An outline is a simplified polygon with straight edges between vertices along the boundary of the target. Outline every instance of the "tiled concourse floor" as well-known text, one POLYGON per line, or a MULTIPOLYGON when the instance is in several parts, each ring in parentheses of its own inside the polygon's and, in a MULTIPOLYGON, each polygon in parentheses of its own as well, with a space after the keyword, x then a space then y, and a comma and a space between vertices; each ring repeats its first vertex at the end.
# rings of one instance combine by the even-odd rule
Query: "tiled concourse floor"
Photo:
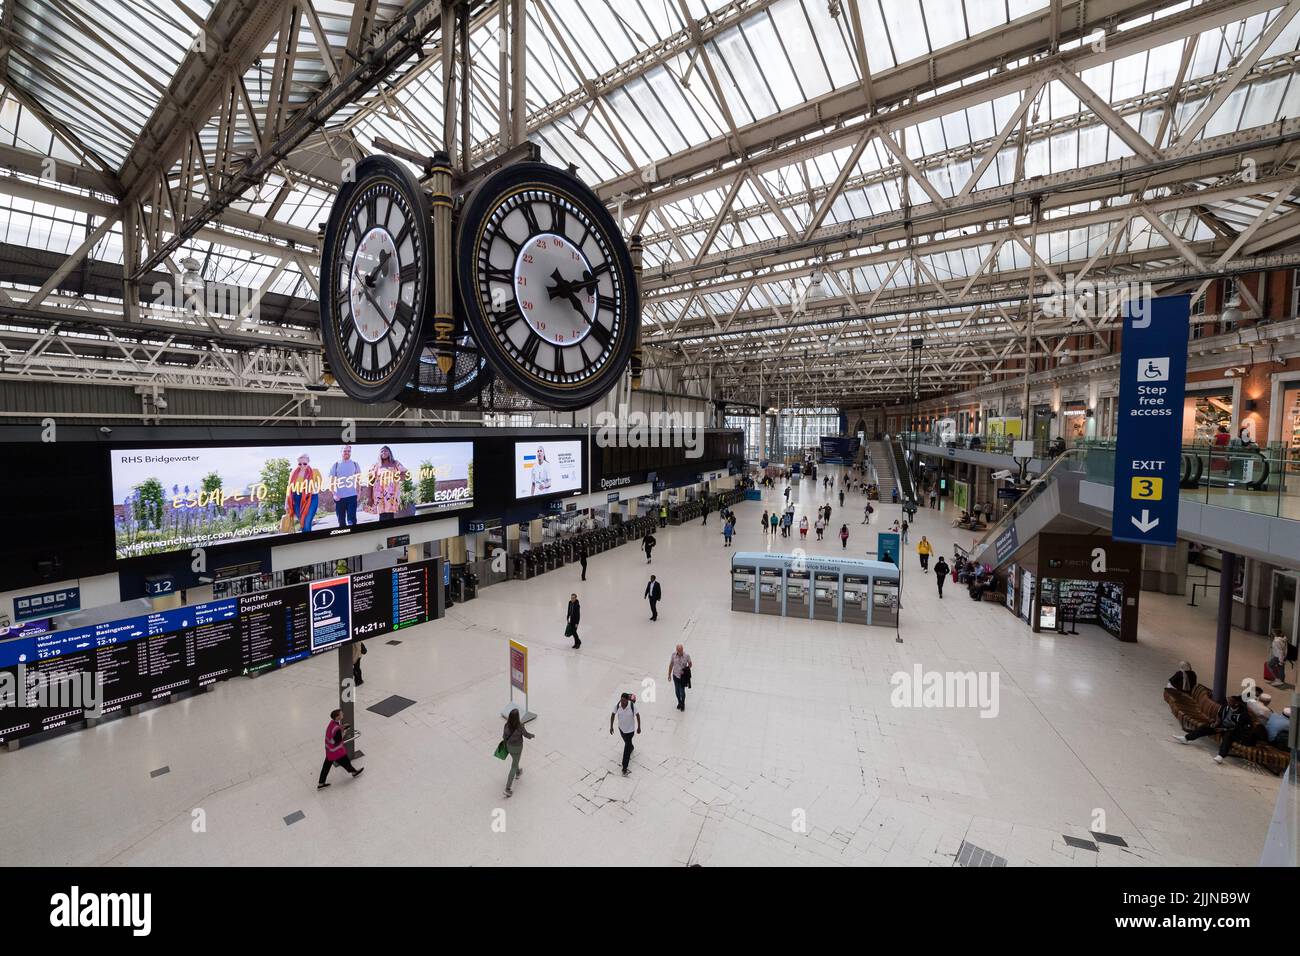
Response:
MULTIPOLYGON (((336 698, 333 654, 255 679, 234 679, 210 693, 0 755, 0 786, 8 807, 0 821, 0 862, 7 864, 291 864, 950 865, 1003 858, 1010 865, 1153 865, 1191 863, 1252 865, 1257 861, 1280 780, 1237 761, 1215 766, 1209 741, 1180 747, 1160 689, 1182 655, 1208 680, 1213 661, 1213 618, 1179 598, 1144 593, 1139 644, 1122 645, 1093 628, 1076 637, 1036 636, 998 604, 973 602, 951 584, 942 602, 909 547, 900 645, 891 630, 734 613, 729 608, 728 558, 715 514, 704 528, 697 522, 661 531, 652 569, 634 544, 593 557, 585 584, 576 566, 487 589, 443 620, 401 633, 398 647, 372 641, 357 713, 366 774, 354 781, 335 769, 332 788, 315 790, 325 723, 336 698), (990 720, 971 710, 892 707, 889 675, 917 664, 929 671, 997 671, 1000 712, 990 720), (507 640, 514 636, 530 646, 533 721, 513 799, 502 799, 506 765, 492 757, 507 696, 507 640), (627 780, 617 772, 622 741, 608 733, 610 708, 623 688, 642 693, 645 678, 658 680, 627 780), (695 658, 695 683, 685 713, 676 711, 666 662, 679 640, 695 658), (565 605, 572 590, 583 600, 582 650, 562 637, 565 605), (641 593, 651 569, 665 586, 659 622, 651 623, 641 593), (362 709, 394 693, 417 702, 390 719, 362 709), (1104 829, 1128 845, 1095 841, 1088 835, 1104 818, 1104 829)), ((768 540, 757 531, 762 503, 739 504, 738 549, 795 548, 799 538, 768 540)), ((850 525, 850 555, 874 547, 874 533, 861 524, 862 498, 851 494, 833 521, 850 525)), ((1264 639, 1237 632, 1233 679, 1259 673, 1264 639)), ((926 534, 948 553, 954 538, 946 516, 922 509, 910 539, 926 534)), ((800 515, 824 501, 820 487, 801 489, 800 515)), ((811 541, 808 550, 841 553, 839 540, 811 541)), ((898 508, 879 505, 874 524, 892 522, 898 508)))

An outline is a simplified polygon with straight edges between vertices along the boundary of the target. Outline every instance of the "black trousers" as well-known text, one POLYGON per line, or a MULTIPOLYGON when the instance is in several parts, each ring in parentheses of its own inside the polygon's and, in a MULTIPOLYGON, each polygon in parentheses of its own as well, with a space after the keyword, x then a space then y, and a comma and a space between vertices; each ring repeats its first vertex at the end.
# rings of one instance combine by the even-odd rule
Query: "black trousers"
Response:
MULTIPOLYGON (((1225 731, 1221 736, 1219 743, 1219 755, 1225 757, 1229 754, 1232 744, 1246 735, 1246 729, 1238 727, 1230 731, 1225 731)), ((1215 734, 1218 728, 1213 725, 1205 724, 1187 733, 1185 738, 1192 740, 1215 734)))
POLYGON ((936 576, 937 586, 939 596, 942 597, 943 593, 943 589, 946 577, 947 576, 936 576))
POLYGON ((657 620, 657 604, 658 602, 656 598, 650 597, 652 598, 648 598, 652 615, 650 620, 657 620))
POLYGON ((580 562, 581 566, 581 580, 585 581, 585 577, 587 569, 587 562, 585 558, 580 562))
POLYGON ((919 557, 922 570, 928 569, 928 565, 929 555, 925 554, 918 555, 919 557))
POLYGON ((354 684, 359 685, 363 683, 362 670, 360 661, 358 661, 353 663, 353 672, 354 684))
POLYGON ((630 758, 634 748, 633 740, 634 736, 634 732, 620 732, 624 742, 624 747, 622 759, 622 769, 625 771, 629 769, 630 758))
POLYGON ((350 774, 354 774, 357 772, 353 767, 348 756, 346 754, 336 761, 326 758, 323 763, 319 777, 318 784, 324 784, 332 766, 336 764, 340 766, 350 774))

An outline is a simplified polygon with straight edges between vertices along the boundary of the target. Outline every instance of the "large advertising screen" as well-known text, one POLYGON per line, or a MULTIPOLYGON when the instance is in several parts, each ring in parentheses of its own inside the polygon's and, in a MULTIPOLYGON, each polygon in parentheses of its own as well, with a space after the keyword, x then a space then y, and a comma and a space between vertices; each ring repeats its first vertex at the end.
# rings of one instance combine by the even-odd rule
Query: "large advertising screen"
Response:
POLYGON ((582 441, 537 441, 516 442, 514 447, 515 494, 517 499, 567 492, 580 492, 583 484, 582 441))
POLYGON ((342 531, 471 507, 473 503, 473 443, 469 441, 180 448, 176 449, 115 449, 111 454, 116 557, 122 559, 295 535, 342 531))

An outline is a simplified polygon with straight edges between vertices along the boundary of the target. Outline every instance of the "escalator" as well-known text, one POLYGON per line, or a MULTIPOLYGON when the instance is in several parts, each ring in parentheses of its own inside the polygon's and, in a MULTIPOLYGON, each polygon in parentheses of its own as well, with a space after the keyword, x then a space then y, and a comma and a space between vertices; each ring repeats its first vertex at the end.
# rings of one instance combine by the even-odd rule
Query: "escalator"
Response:
POLYGON ((909 507, 915 508, 917 500, 913 483, 910 464, 900 442, 896 439, 890 439, 887 443, 891 455, 901 502, 905 509, 909 507))
MULTIPOLYGON (((1270 459, 1256 450, 1185 448, 1180 468, 1178 537, 1284 567, 1300 567, 1300 482, 1280 459, 1270 459)), ((996 569, 1014 560, 1015 553, 1044 531, 1109 534, 1112 519, 1114 447, 1076 447, 1063 453, 1029 486, 1011 508, 970 549, 971 558, 996 569)))

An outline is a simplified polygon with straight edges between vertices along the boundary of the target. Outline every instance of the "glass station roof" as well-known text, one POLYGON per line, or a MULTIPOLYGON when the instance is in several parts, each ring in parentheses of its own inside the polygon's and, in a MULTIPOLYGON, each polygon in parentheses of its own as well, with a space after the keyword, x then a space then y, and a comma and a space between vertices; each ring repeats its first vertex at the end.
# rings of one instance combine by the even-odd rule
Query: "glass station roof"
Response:
MULTIPOLYGON (((976 192, 1135 157, 1134 148, 1058 77, 1033 86, 1019 126, 1023 90, 996 95, 917 122, 892 118, 896 108, 824 129, 847 135, 781 162, 723 163, 726 178, 678 190, 649 206, 611 191, 613 185, 741 131, 749 131, 934 54, 977 44, 1020 20, 1048 15, 1046 0, 527 0, 527 103, 531 136, 550 163, 571 164, 645 240, 648 327, 658 331, 692 319, 721 322, 734 313, 785 314, 815 268, 825 269, 832 292, 858 296, 945 281, 987 276, 1030 268, 1026 220, 1010 220, 1025 241, 932 230, 915 248, 916 267, 893 268, 904 247, 866 231, 856 245, 749 270, 745 257, 790 243, 811 229, 823 234, 962 194, 986 151, 1009 125, 1012 131, 972 184, 976 192), (706 280, 687 272, 696 260, 722 264, 706 280)), ((119 174, 185 60, 200 28, 227 0, 0 0, 0 147, 119 174)), ((1108 59, 1079 73, 1081 83, 1155 150, 1173 144, 1259 39, 1285 12, 1281 0, 1274 8, 1195 34, 1108 59)), ((1032 246, 1044 264, 1075 263, 1099 254, 1145 254, 1144 263, 1174 262, 1180 254, 1142 215, 1107 220, 1118 206, 1167 198, 1177 190, 1160 186, 1133 194, 1095 198, 1046 210, 1032 246)), ((377 135, 429 153, 440 147, 442 98, 436 44, 428 40, 424 57, 333 117, 320 137, 355 141, 366 152, 377 135)), ((1300 16, 1279 32, 1193 140, 1300 117, 1300 16)), ((42 200, 0 192, 0 242, 68 254, 85 238, 92 209, 115 200, 110 192, 48 182, 42 200)), ((331 82, 331 64, 347 69, 352 0, 311 0, 317 24, 302 21, 290 87, 290 103, 302 104, 331 82)), ((326 218, 332 196, 330 184, 294 169, 291 159, 233 205, 236 210, 309 232, 326 218)), ((501 36, 493 3, 475 6, 471 122, 475 156, 495 153, 501 36)), ((190 241, 176 257, 195 256, 209 279, 260 286, 276 269, 278 258, 221 240, 220 230, 190 241)), ((1244 229, 1277 193, 1266 191, 1169 212, 1163 220, 1178 241, 1194 244, 1215 238, 1215 224, 1244 229)), ((265 119, 275 38, 241 80, 260 124, 265 119)), ((1112 39, 1196 7, 1197 3, 1133 4, 1147 12, 1116 24, 1112 39)), ((991 80, 991 72, 971 72, 940 89, 918 89, 915 103, 991 80)), ((295 261, 273 279, 272 291, 310 295, 295 261)), ((243 114, 232 127, 231 151, 255 150, 256 132, 243 114)), ((121 234, 114 228, 91 254, 98 260, 121 262, 121 234)), ((219 125, 214 117, 195 132, 206 148, 215 148, 219 125)), ((380 2, 378 21, 396 17, 404 4, 380 2)), ((1221 177, 1179 183, 1177 189, 1216 187, 1221 177)), ((15 169, 10 175, 38 185, 39 176, 15 169)), ((189 184, 198 199, 207 191, 202 179, 189 184)))

